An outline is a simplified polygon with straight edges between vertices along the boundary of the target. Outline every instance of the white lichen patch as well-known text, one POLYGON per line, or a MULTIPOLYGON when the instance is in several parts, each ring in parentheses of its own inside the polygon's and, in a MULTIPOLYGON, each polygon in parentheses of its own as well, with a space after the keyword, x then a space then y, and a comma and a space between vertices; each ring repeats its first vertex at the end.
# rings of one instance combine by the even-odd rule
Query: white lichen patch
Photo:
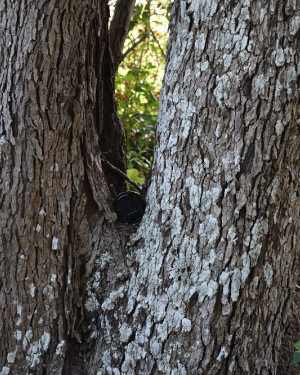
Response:
POLYGON ((122 286, 116 291, 112 292, 109 296, 103 303, 100 307, 104 310, 112 310, 114 307, 117 300, 124 297, 124 286, 122 286))
POLYGON ((54 293, 54 289, 51 285, 47 285, 43 290, 43 295, 50 301, 54 300, 55 296, 54 293))
POLYGON ((197 96, 195 97, 201 97, 202 93, 202 89, 200 88, 199 87, 196 91, 195 95, 197 96))
POLYGON ((242 256, 243 266, 241 273, 241 281, 244 283, 249 275, 250 273, 250 258, 248 254, 244 253, 242 256))
POLYGON ((55 163, 50 169, 50 171, 55 171, 56 173, 59 169, 59 167, 57 163, 55 163))
POLYGON ((39 215, 45 215, 46 212, 45 211, 43 207, 42 207, 39 212, 39 215))
POLYGON ((96 311, 99 307, 100 305, 98 300, 95 294, 93 294, 90 290, 88 293, 89 295, 85 303, 85 306, 86 310, 91 311, 96 311))
POLYGON ((189 200, 191 207, 192 208, 198 210, 200 202, 201 192, 201 187, 196 183, 195 179, 191 176, 189 176, 186 180, 186 185, 189 190, 189 200))
POLYGON ((249 253, 251 260, 255 265, 260 254, 262 246, 261 242, 263 237, 268 233, 268 223, 267 219, 256 221, 252 228, 251 232, 251 236, 250 247, 251 251, 249 253))
POLYGON ((3 136, 5 135, 1 136, 0 141, 0 147, 6 143, 7 143, 7 140, 5 136, 3 136))
POLYGON ((125 323, 123 323, 119 328, 120 338, 121 342, 128 342, 129 339, 133 332, 131 327, 125 323))
POLYGON ((30 284, 29 288, 31 297, 34 297, 35 295, 35 290, 36 288, 34 284, 32 284, 34 283, 30 284))
POLYGON ((275 96, 276 98, 280 96, 283 89, 283 87, 279 80, 276 81, 275 90, 275 96))
POLYGON ((219 278, 221 286, 222 284, 223 286, 223 295, 227 296, 229 292, 230 278, 231 273, 226 271, 223 271, 219 278))
POLYGON ((27 362, 30 364, 30 368, 34 368, 36 365, 40 363, 40 359, 42 355, 42 353, 46 351, 48 348, 50 341, 50 334, 46 332, 41 336, 40 340, 34 342, 30 345, 29 346, 27 351, 26 358, 27 362))
POLYGON ((63 340, 57 345, 55 354, 59 356, 63 354, 63 352, 65 345, 65 340, 63 340))
POLYGON ((221 192, 221 189, 216 187, 211 190, 212 191, 207 191, 203 193, 202 202, 201 208, 205 211, 209 210, 213 204, 215 204, 219 197, 221 192))
POLYGON ((296 15, 296 16, 292 18, 289 22, 289 26, 290 28, 289 30, 291 35, 295 35, 299 29, 300 27, 300 16, 298 15, 296 15))
POLYGON ((10 367, 4 366, 1 371, 0 374, 1 375, 8 375, 10 372, 10 367))
POLYGON ((225 358, 227 358, 227 357, 229 353, 226 348, 227 347, 222 347, 218 355, 217 360, 218 361, 222 361, 220 360, 224 357, 225 358))
POLYGON ((22 322, 22 307, 21 305, 17 305, 17 313, 19 316, 19 317, 16 322, 16 326, 19 326, 22 322))
POLYGON ((236 302, 238 300, 241 283, 241 273, 240 269, 236 268, 235 268, 232 275, 231 280, 231 298, 233 302, 236 302))
POLYGON ((17 313, 20 317, 22 314, 22 305, 17 305, 17 313))
POLYGON ((20 341, 22 338, 22 332, 19 330, 17 330, 14 335, 17 341, 20 341))
POLYGON ((100 272, 96 272, 94 275, 93 279, 93 283, 92 288, 96 290, 98 290, 100 287, 101 278, 101 274, 100 272))
POLYGON ((279 119, 276 123, 275 130, 277 135, 281 135, 284 129, 284 125, 282 121, 280 120, 279 119))
POLYGON ((10 363, 14 363, 16 355, 18 350, 18 346, 16 346, 15 350, 13 352, 9 352, 7 355, 7 362, 10 363))
POLYGON ((210 282, 204 282, 199 286, 198 291, 198 299, 200 303, 202 303, 206 297, 210 298, 214 296, 218 289, 218 283, 213 280, 208 281, 210 282))
POLYGON ((223 107, 225 102, 229 99, 229 96, 232 83, 232 73, 228 73, 221 76, 217 76, 216 79, 216 87, 213 93, 214 93, 216 99, 219 106, 219 107, 223 107))
POLYGON ((53 237, 52 240, 52 250, 57 250, 58 248, 58 239, 57 237, 53 237))
POLYGON ((72 274, 72 270, 70 267, 68 270, 67 284, 70 285, 71 283, 72 274))
POLYGON ((229 229, 227 235, 227 239, 229 242, 234 244, 237 240, 236 236, 237 234, 236 229, 232 224, 229 229))
POLYGON ((35 230, 37 231, 35 232, 40 232, 41 230, 41 228, 40 224, 37 224, 35 230))
POLYGON ((181 324, 182 322, 182 332, 190 332, 191 330, 191 320, 186 318, 183 318, 181 324))
POLYGON ((23 344, 23 349, 25 350, 30 342, 33 336, 32 331, 33 330, 30 330, 26 331, 26 332, 24 336, 22 346, 23 344))
POLYGON ((224 54, 223 57, 224 69, 226 70, 231 66, 232 60, 232 54, 224 54))
POLYGON ((265 262, 264 269, 264 277, 267 285, 270 286, 271 286, 273 277, 273 269, 271 265, 267 262, 266 264, 265 262))
POLYGON ((220 229, 217 218, 216 218, 211 215, 207 215, 204 221, 200 224, 199 229, 199 235, 208 239, 208 243, 210 244, 212 243, 218 238, 220 229))
POLYGON ((43 350, 46 351, 48 348, 50 341, 50 334, 47 332, 45 332, 42 336, 40 340, 43 350))
POLYGON ((278 177, 277 177, 273 180, 272 184, 271 197, 271 203, 275 203, 276 202, 276 198, 278 193, 280 190, 280 181, 278 177))
POLYGON ((156 339, 157 338, 152 338, 150 341, 150 351, 154 357, 157 357, 159 354, 161 350, 161 345, 163 344, 156 339))

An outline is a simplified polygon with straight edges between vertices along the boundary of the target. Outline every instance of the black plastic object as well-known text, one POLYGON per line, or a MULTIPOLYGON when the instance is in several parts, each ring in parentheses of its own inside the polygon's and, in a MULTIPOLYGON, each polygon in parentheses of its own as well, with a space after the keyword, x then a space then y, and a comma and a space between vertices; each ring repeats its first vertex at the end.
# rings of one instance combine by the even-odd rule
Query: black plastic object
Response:
POLYGON ((113 203, 114 209, 117 215, 118 220, 123 223, 133 224, 139 222, 142 218, 145 212, 146 203, 144 198, 141 195, 131 192, 124 191, 126 192, 119 193, 115 199, 113 203))

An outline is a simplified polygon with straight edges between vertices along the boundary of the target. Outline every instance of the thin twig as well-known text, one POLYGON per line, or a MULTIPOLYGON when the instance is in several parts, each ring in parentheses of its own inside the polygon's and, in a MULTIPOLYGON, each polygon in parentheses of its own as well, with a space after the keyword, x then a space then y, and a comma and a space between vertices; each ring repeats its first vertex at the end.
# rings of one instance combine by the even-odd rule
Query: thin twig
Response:
POLYGON ((142 193, 142 189, 133 181, 123 172, 118 168, 114 166, 106 160, 101 158, 101 162, 102 160, 106 165, 119 174, 126 180, 136 189, 141 193, 142 193))
POLYGON ((161 52, 163 57, 165 58, 165 53, 163 49, 160 44, 160 43, 155 34, 153 30, 151 28, 150 31, 159 48, 161 52))
POLYGON ((123 61, 125 57, 137 47, 141 42, 145 40, 148 35, 148 33, 145 33, 142 37, 129 48, 122 56, 121 62, 122 61, 123 61))

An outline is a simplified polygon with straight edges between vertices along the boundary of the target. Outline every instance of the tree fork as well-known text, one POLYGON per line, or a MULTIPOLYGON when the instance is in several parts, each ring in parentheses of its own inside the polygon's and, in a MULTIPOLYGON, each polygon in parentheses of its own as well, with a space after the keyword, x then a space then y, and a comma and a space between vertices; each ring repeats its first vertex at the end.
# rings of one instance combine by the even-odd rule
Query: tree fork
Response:
POLYGON ((175 1, 172 12, 165 79, 162 92, 156 151, 146 213, 139 228, 118 224, 111 207, 112 199, 108 184, 121 188, 122 181, 102 168, 101 155, 122 171, 122 138, 116 124, 112 126, 116 109, 113 98, 112 71, 107 42, 107 2, 92 0, 55 2, 5 2, 0 5, 1 49, 0 93, 1 97, 0 126, 0 248, 1 302, 0 370, 1 374, 57 374, 68 372, 140 374, 275 374, 283 329, 297 276, 299 260, 299 93, 297 83, 299 76, 299 4, 289 1, 207 2, 175 1))

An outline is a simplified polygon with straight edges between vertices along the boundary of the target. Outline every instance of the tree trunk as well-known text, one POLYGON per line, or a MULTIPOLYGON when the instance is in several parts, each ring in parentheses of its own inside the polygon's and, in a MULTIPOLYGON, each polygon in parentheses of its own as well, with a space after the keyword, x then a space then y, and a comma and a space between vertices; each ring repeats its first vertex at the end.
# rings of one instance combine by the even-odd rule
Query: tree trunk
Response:
POLYGON ((108 9, 106 1, 93 0, 69 1, 24 1, 2 2, 0 6, 0 57, 1 65, 0 78, 1 96, 0 129, 1 162, 0 181, 0 250, 1 300, 0 375, 33 373, 38 374, 84 373, 80 351, 97 302, 91 291, 85 291, 89 281, 89 273, 94 256, 107 241, 118 243, 118 233, 111 239, 112 232, 108 230, 113 224, 115 217, 111 212, 111 191, 121 191, 124 182, 118 174, 108 169, 102 169, 100 155, 125 172, 124 136, 122 127, 117 117, 108 40, 108 9))
POLYGON ((166 71, 163 86, 152 180, 147 197, 148 208, 141 225, 126 252, 127 280, 122 283, 118 277, 110 281, 110 288, 105 292, 100 312, 97 349, 90 360, 90 373, 111 374, 276 374, 283 332, 298 273, 299 219, 299 63, 299 2, 266 1, 229 2, 179 1, 174 3, 171 19, 166 71))
POLYGON ((140 227, 128 226, 117 223, 111 209, 112 191, 121 191, 123 182, 112 170, 102 168, 101 157, 125 171, 123 133, 116 115, 108 41, 106 1, 69 0, 57 2, 16 1, 0 4, 1 91, 0 132, 1 161, 0 194, 0 239, 1 305, 0 374, 197 374, 275 374, 283 331, 298 272, 299 216, 299 95, 297 83, 299 76, 299 5, 292 1, 205 2, 176 0, 172 12, 165 79, 163 86, 152 181, 147 194, 147 210, 140 227))

